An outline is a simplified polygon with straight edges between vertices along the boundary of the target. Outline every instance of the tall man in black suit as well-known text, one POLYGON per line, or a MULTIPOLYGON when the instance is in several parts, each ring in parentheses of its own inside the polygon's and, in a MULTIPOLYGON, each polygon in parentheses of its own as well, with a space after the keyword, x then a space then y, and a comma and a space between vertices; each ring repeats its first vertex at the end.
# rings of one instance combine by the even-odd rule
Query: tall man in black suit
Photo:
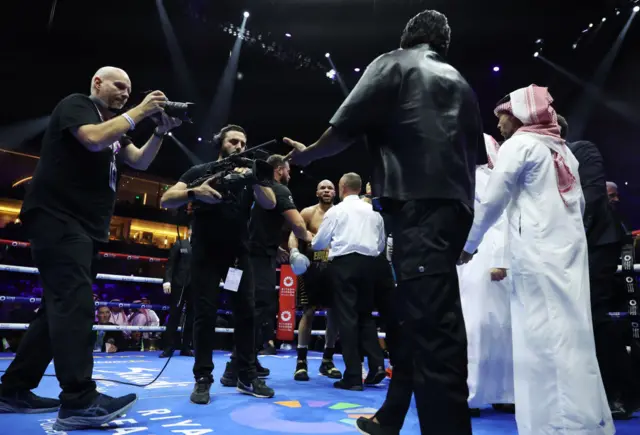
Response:
MULTIPOLYGON (((585 210, 583 219, 588 243, 592 319, 593 323, 597 356, 606 393, 614 419, 628 419, 639 405, 637 397, 640 391, 640 380, 633 374, 633 364, 630 356, 626 350, 626 345, 622 333, 608 313, 614 310, 614 288, 615 276, 622 245, 622 226, 609 204, 603 158, 595 144, 588 141, 578 141, 566 144, 579 162, 579 175, 585 200, 585 210)), ((561 136, 565 139, 568 131, 568 123, 564 117, 558 115, 558 122, 561 128, 561 136)))
POLYGON ((194 356, 191 348, 193 337, 193 301, 191 289, 191 228, 189 228, 186 240, 177 240, 171 249, 165 272, 163 287, 164 292, 171 295, 171 305, 169 313, 169 318, 164 335, 164 351, 160 354, 160 358, 166 358, 172 356, 176 347, 180 347, 180 356, 194 356), (175 336, 186 304, 185 320, 181 336, 175 336))
POLYGON ((411 397, 415 394, 422 433, 437 435, 471 435, 471 424, 467 398, 467 340, 460 300, 456 263, 473 222, 473 209, 476 162, 487 162, 481 118, 476 95, 462 76, 444 60, 450 41, 451 30, 446 17, 439 12, 427 10, 408 21, 400 42, 401 49, 384 54, 371 63, 356 86, 330 121, 331 126, 317 142, 307 148, 299 143, 286 140, 294 149, 291 155, 293 163, 302 165, 342 152, 359 136, 366 135, 373 164, 372 190, 392 219, 391 230, 394 237, 393 265, 397 276, 397 289, 394 300, 397 304, 397 321, 402 329, 397 342, 391 348, 394 369, 386 401, 373 419, 360 418, 357 423, 359 431, 366 434, 398 434, 410 405, 411 397))

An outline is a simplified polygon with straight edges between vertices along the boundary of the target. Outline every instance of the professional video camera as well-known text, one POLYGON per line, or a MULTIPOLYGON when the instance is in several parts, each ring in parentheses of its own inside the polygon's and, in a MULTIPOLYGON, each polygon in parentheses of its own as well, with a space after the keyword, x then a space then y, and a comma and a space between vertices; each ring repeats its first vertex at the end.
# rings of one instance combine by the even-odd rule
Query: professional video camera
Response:
POLYGON ((175 102, 167 101, 165 105, 164 110, 167 115, 171 117, 180 119, 183 122, 192 123, 191 114, 192 107, 196 104, 190 103, 175 102))
MULTIPOLYGON (((265 161, 257 158, 251 159, 244 155, 252 154, 255 157, 259 148, 261 148, 271 145, 276 144, 277 140, 272 140, 242 152, 234 154, 215 162, 211 163, 205 174, 201 177, 188 184, 188 188, 194 188, 200 186, 206 181, 213 178, 213 182, 209 185, 221 194, 223 202, 231 203, 236 200, 235 194, 240 192, 243 187, 257 185, 268 186, 273 183, 273 169, 271 165, 265 161), (236 171, 237 168, 247 168, 248 170, 241 173, 236 171)), ((198 204, 199 208, 205 204, 198 204)))

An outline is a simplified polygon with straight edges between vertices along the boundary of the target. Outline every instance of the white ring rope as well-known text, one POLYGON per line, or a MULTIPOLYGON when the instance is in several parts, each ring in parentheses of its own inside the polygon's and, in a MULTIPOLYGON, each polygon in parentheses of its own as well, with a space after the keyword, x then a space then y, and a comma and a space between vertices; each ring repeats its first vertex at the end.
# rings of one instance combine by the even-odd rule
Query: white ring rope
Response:
MULTIPOLYGON (((109 325, 93 325, 93 331, 127 331, 150 332, 163 332, 167 329, 161 326, 156 327, 146 326, 131 326, 109 325)), ((0 323, 0 330, 27 330, 30 324, 22 323, 0 323)), ((234 333, 234 328, 215 328, 215 331, 219 333, 234 333)), ((310 333, 315 336, 325 336, 325 331, 318 330, 314 330, 310 333)), ((383 333, 378 333, 378 337, 385 338, 387 334, 383 333)), ((298 335, 298 329, 293 332, 298 335)), ((182 328, 178 328, 178 330, 182 330, 182 328)))

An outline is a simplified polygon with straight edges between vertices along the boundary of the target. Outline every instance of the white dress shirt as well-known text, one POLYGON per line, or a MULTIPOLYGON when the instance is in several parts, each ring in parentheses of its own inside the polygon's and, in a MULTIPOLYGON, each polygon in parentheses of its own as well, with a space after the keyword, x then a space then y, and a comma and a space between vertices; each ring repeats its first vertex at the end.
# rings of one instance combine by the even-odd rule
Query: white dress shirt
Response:
POLYGON ((385 236, 384 223, 380 214, 374 211, 372 205, 363 201, 356 195, 349 195, 339 204, 329 209, 325 214, 319 229, 312 241, 311 246, 313 250, 318 251, 323 250, 329 247, 329 259, 354 253, 372 257, 376 257, 385 249, 385 236))

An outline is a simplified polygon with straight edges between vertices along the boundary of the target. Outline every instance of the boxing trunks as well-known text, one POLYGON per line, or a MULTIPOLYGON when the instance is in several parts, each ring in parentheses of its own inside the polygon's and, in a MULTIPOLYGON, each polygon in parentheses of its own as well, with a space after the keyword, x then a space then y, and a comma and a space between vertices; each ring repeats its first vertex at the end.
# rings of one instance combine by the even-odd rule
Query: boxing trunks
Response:
POLYGON ((314 251, 310 249, 306 249, 304 253, 311 262, 306 272, 302 275, 298 277, 298 305, 304 308, 309 307, 330 307, 332 304, 332 287, 328 267, 328 250, 320 251, 314 251))

